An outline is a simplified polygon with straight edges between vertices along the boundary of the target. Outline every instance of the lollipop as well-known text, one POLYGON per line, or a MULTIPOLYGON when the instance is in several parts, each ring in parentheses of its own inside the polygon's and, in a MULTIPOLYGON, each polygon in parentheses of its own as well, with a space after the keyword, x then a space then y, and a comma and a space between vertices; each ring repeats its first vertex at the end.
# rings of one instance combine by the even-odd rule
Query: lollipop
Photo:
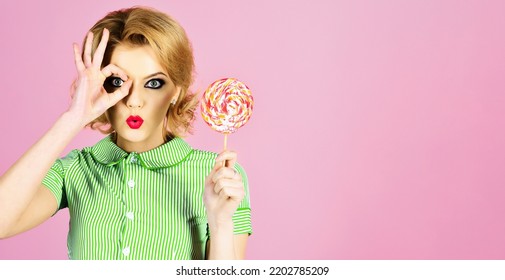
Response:
POLYGON ((226 78, 215 81, 211 84, 204 93, 201 105, 201 113, 204 120, 212 129, 224 134, 225 138, 224 143, 224 147, 226 150, 227 142, 227 135, 235 132, 247 122, 251 117, 253 106, 253 98, 249 89, 245 84, 233 78, 226 78))

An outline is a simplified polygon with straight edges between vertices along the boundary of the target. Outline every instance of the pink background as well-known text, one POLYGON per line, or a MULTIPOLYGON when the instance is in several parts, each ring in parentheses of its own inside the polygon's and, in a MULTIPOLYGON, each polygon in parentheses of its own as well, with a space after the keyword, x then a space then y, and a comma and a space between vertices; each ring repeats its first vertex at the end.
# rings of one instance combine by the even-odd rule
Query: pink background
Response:
MULTIPOLYGON (((239 152, 239 161, 248 171, 253 207, 254 234, 249 238, 248 259, 505 259, 505 179, 504 116, 505 94, 505 1, 439 1, 231 1, 34 1, 16 0, 3 4, 0 20, 1 147, 0 174, 4 173, 55 121, 69 104, 69 87, 75 75, 71 42, 81 42, 87 29, 109 11, 138 4, 153 6, 174 16, 185 28, 194 45, 197 73, 194 89, 201 90, 216 79, 233 75, 249 85, 255 97, 255 110, 250 122, 229 139, 229 146, 239 152)), ((65 210, 37 228, 0 242, 0 259, 66 259, 66 236, 69 212, 65 210)), ((187 139, 196 148, 220 151, 223 138, 198 119, 195 134, 187 139)), ((92 145, 104 136, 86 129, 65 150, 92 145)))

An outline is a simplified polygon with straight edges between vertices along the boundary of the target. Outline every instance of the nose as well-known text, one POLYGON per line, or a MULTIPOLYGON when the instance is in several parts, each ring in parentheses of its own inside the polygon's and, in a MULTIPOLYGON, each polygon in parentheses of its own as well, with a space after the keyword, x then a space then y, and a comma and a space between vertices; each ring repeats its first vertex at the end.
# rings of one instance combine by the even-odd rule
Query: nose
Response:
POLYGON ((128 108, 135 109, 141 108, 143 106, 143 102, 141 94, 141 90, 136 88, 133 84, 132 87, 131 86, 130 91, 127 97, 126 104, 128 108))

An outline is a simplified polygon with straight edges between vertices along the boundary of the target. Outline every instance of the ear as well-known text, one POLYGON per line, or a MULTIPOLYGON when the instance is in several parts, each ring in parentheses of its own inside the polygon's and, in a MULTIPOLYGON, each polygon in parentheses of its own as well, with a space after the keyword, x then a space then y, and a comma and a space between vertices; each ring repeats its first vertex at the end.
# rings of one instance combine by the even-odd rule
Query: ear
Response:
POLYGON ((174 95, 172 99, 172 101, 176 101, 175 102, 178 100, 182 90, 182 87, 178 86, 176 86, 175 94, 174 95))

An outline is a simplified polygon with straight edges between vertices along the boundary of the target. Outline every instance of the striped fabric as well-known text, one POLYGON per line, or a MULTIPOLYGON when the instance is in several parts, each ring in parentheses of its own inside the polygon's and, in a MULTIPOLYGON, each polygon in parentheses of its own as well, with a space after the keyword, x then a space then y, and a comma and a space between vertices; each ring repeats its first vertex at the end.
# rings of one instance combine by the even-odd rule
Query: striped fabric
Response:
MULTIPOLYGON (((70 215, 70 225, 67 242, 69 259, 205 259, 206 241, 209 237, 206 213, 202 198, 205 178, 211 171, 217 154, 193 149, 182 138, 175 138, 152 150, 142 153, 126 152, 113 143, 110 134, 92 147, 72 151, 65 157, 56 161, 42 182, 56 197, 60 209, 68 207, 70 215)), ((246 195, 233 217, 235 234, 252 233, 248 181, 244 170, 238 164, 234 167, 243 177, 246 195)))

